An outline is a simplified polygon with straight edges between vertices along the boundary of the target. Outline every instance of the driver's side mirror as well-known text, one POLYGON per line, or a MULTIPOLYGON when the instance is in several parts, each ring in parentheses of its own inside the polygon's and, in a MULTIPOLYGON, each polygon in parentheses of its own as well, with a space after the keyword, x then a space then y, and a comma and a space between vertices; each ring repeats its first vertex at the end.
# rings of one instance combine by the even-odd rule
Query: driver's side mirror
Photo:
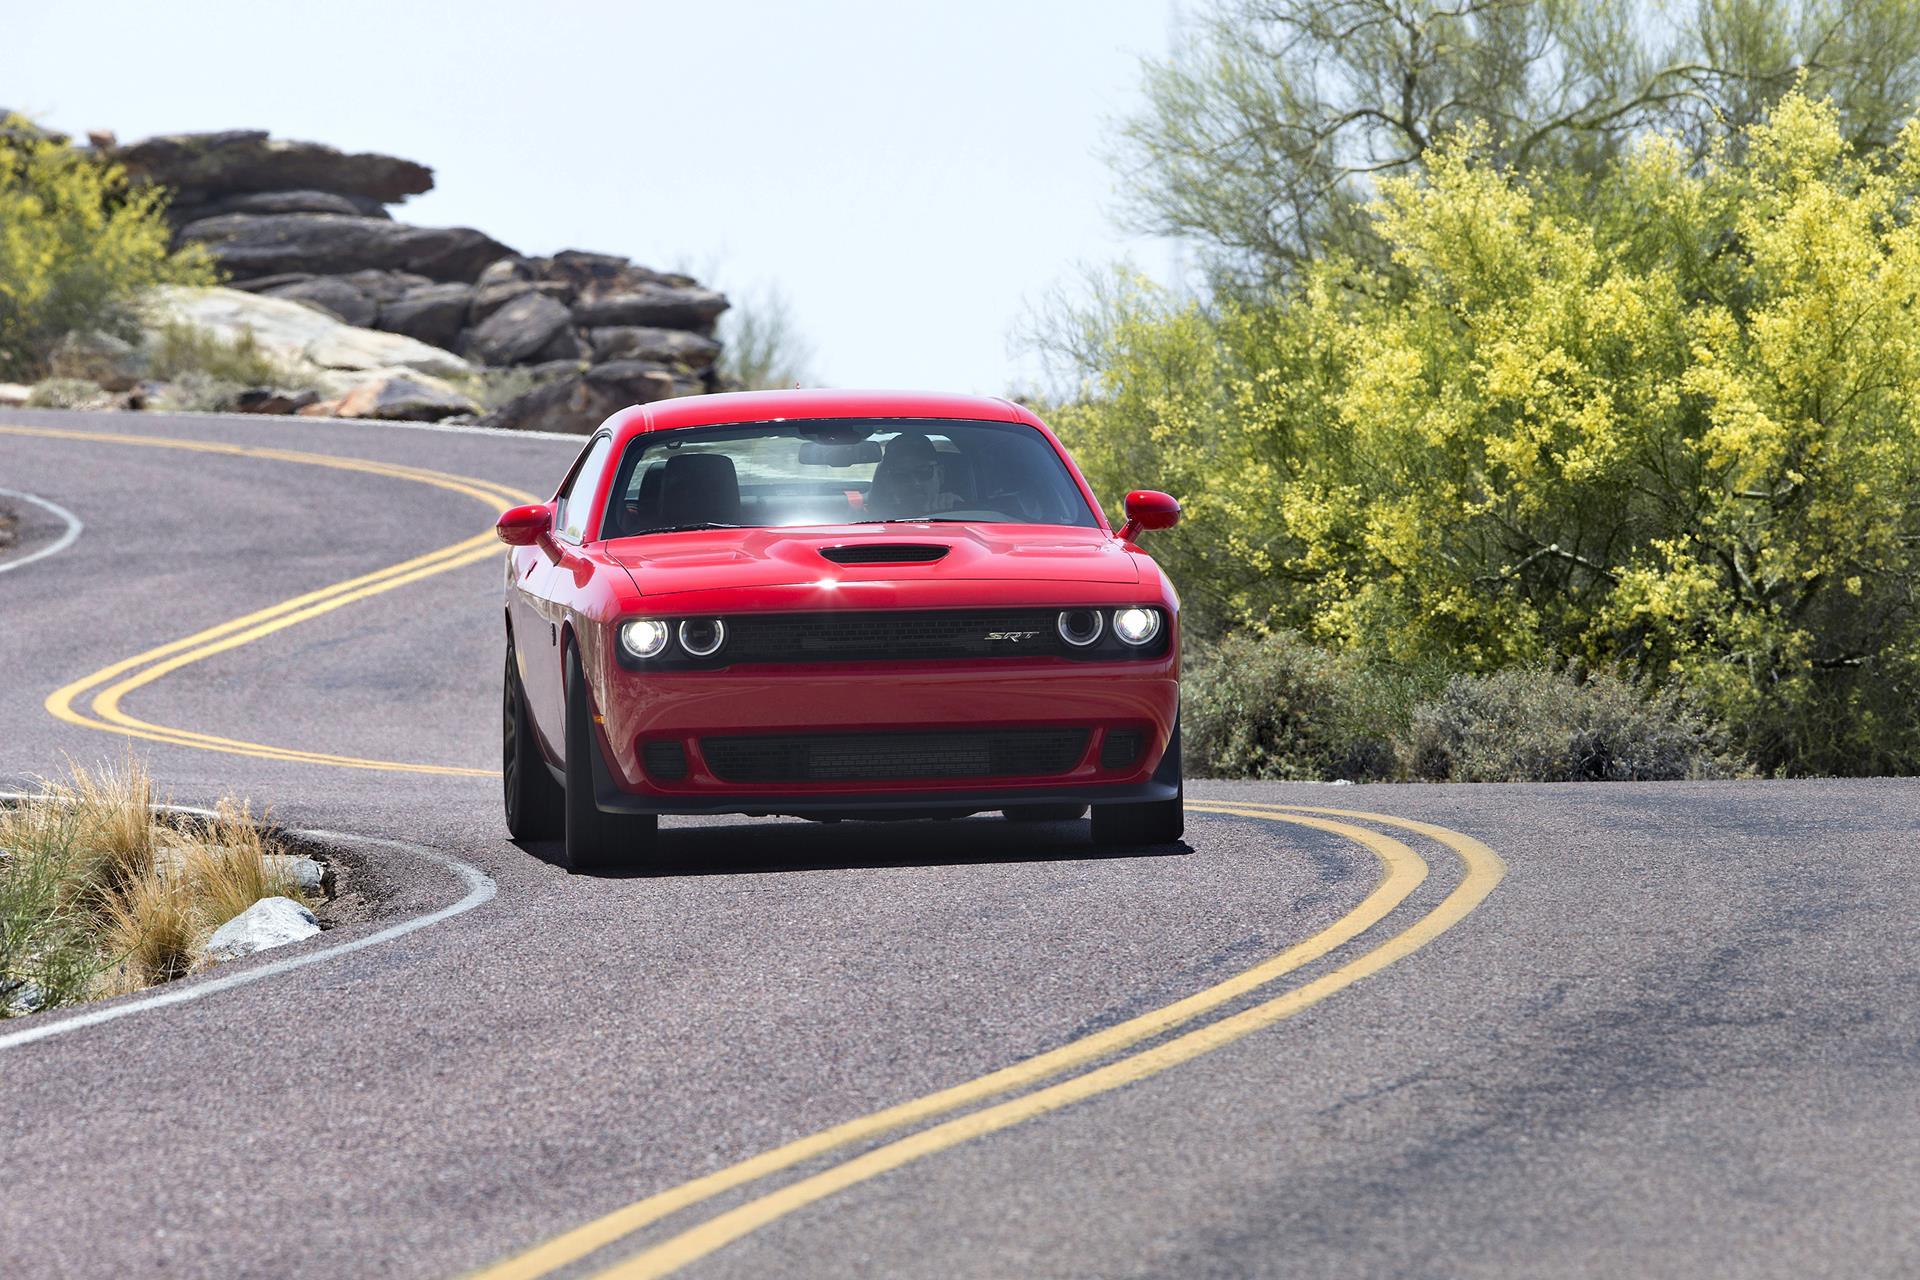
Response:
POLYGON ((534 544, 540 536, 551 529, 555 507, 545 503, 517 506, 509 509, 500 516, 496 524, 496 532, 502 541, 513 546, 525 546, 534 544))
POLYGON ((1133 491, 1126 496, 1124 507, 1127 519, 1117 536, 1123 541, 1132 541, 1144 530, 1172 529, 1178 522, 1181 510, 1179 502, 1169 494, 1156 491, 1133 491))

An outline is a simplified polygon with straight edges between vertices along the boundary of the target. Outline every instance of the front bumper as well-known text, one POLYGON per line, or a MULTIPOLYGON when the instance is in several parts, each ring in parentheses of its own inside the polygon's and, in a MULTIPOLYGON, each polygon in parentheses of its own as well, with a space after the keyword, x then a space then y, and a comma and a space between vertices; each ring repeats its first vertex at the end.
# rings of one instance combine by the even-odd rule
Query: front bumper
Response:
POLYGON ((1158 777, 1178 728, 1178 649, 1158 659, 1107 663, 1008 659, 953 663, 916 662, 740 667, 714 672, 636 672, 617 667, 607 670, 601 708, 603 740, 596 799, 603 810, 639 813, 800 813, 857 810, 987 810, 1022 803, 1098 803, 1171 799, 1179 780, 1158 777), (969 733, 1064 728, 1084 733, 1084 745, 1070 761, 1060 761, 1041 776, 907 776, 729 781, 713 766, 703 739, 796 735, 969 733), (1140 750, 1122 765, 1106 750, 1110 737, 1137 734, 1140 750), (660 749, 668 745, 681 761, 679 776, 662 776, 660 749))

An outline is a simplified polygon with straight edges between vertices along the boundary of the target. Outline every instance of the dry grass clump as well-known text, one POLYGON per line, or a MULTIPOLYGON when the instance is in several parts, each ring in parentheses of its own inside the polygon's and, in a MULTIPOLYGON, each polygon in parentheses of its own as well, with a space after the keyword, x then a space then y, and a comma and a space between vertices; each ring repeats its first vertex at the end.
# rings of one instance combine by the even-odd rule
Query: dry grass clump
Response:
POLYGON ((0 808, 0 1017, 92 997, 122 993, 178 978, 191 970, 212 931, 265 897, 303 898, 290 877, 267 860, 274 850, 244 803, 224 800, 211 818, 164 823, 154 820, 152 778, 131 758, 122 765, 90 772, 75 766, 68 781, 44 784, 40 795, 21 805, 0 808))

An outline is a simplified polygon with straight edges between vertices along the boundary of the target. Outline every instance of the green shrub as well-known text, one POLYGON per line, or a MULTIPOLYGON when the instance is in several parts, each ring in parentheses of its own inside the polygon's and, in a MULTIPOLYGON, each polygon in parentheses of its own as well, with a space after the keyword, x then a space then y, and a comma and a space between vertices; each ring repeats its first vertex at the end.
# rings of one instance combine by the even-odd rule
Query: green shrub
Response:
POLYGON ((121 169, 48 137, 38 136, 17 117, 8 117, 0 129, 0 380, 33 381, 43 374, 51 347, 69 331, 97 330, 133 341, 139 334, 133 303, 146 288, 161 283, 206 284, 214 279, 208 257, 196 247, 176 253, 169 250, 171 232, 162 215, 166 195, 157 189, 128 190, 121 169))
POLYGON ((251 328, 244 328, 231 340, 205 328, 170 320, 148 336, 149 378, 165 382, 178 382, 192 375, 241 388, 263 386, 298 389, 305 382, 260 346, 251 328))
POLYGON ((1405 775, 1418 780, 1469 782, 1571 781, 1644 781, 1732 777, 1749 772, 1727 747, 1726 733, 1676 689, 1646 694, 1633 683, 1610 673, 1596 672, 1584 679, 1539 667, 1522 667, 1485 675, 1456 675, 1437 699, 1416 709, 1398 751, 1405 775))
POLYGON ((1182 761, 1191 776, 1283 780, 1382 779, 1394 772, 1393 736, 1405 723, 1418 693, 1437 684, 1433 677, 1369 670, 1355 654, 1337 654, 1310 644, 1291 631, 1264 636, 1233 635, 1193 661, 1182 687, 1182 761))
POLYGON ((234 408, 242 392, 251 386, 284 385, 276 383, 242 383, 215 377, 198 371, 189 370, 180 373, 171 381, 166 383, 148 402, 147 407, 164 412, 189 412, 212 413, 225 412, 234 408))
POLYGON ((110 394, 97 384, 82 379, 66 378, 53 378, 37 383, 33 388, 27 401, 28 407, 70 409, 102 407, 111 399, 110 394))

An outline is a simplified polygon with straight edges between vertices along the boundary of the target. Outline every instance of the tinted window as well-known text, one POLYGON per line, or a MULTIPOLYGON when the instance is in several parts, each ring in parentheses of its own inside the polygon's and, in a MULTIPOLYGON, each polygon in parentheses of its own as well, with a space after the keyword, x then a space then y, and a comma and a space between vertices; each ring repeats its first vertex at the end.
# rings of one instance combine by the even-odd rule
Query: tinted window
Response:
POLYGON ((669 430, 636 437, 628 446, 611 494, 603 536, 622 536, 704 525, 774 527, 927 520, 1096 526, 1096 517, 1057 452, 1041 434, 1025 424, 936 419, 834 419, 669 430))
POLYGON ((560 537, 570 542, 581 542, 592 514, 592 501, 611 449, 611 436, 602 436, 593 443, 568 488, 559 501, 555 521, 560 537))

